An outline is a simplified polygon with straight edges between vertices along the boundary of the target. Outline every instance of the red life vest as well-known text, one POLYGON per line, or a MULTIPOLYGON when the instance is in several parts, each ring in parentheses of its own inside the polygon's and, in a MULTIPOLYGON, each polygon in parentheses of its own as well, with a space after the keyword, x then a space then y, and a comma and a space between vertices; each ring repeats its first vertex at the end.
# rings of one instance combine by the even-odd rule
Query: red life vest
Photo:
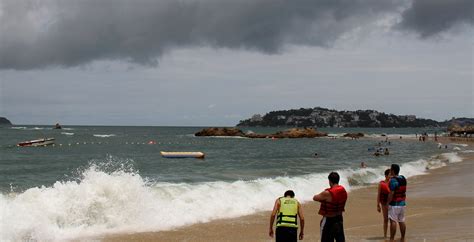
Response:
POLYGON ((390 192, 390 190, 388 184, 384 181, 380 181, 379 185, 380 189, 380 195, 379 197, 380 203, 385 204, 388 202, 388 196, 390 192))
POLYGON ((331 188, 325 189, 330 193, 332 198, 331 202, 322 201, 321 204, 320 209, 318 213, 323 216, 328 217, 333 217, 337 215, 341 215, 345 210, 344 209, 347 198, 347 193, 344 188, 345 187, 338 185, 336 185, 331 188))
POLYGON ((403 176, 396 176, 398 177, 394 177, 391 179, 396 179, 399 185, 396 189, 395 189, 393 198, 391 202, 398 202, 405 201, 406 197, 407 182, 405 177, 403 176))

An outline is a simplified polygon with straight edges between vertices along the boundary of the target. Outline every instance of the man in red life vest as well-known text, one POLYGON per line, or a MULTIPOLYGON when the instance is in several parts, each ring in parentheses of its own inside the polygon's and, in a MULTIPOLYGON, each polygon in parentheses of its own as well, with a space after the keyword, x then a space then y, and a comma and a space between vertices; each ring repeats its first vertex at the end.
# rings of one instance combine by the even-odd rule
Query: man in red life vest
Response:
POLYGON ((390 221, 390 241, 394 241, 394 238, 396 233, 397 221, 400 228, 401 237, 401 241, 404 241, 406 229, 405 220, 405 212, 406 202, 405 204, 406 197, 407 181, 404 176, 399 175, 400 167, 396 164, 392 164, 390 170, 390 175, 392 176, 389 183, 390 192, 388 198, 388 217, 390 221))
POLYGON ((340 179, 339 174, 335 172, 331 172, 328 177, 329 181, 330 188, 326 189, 322 192, 314 196, 313 200, 321 203, 319 214, 323 216, 320 226, 321 226, 321 242, 332 242, 335 240, 338 242, 344 242, 345 240, 343 225, 343 219, 342 214, 344 211, 345 204, 347 200, 347 193, 344 188, 344 187, 338 184, 340 179))
POLYGON ((278 198, 275 202, 273 210, 271 216, 270 221, 269 236, 273 238, 273 228, 275 217, 277 217, 276 228, 276 242, 297 242, 298 221, 298 217, 300 221, 300 230, 299 239, 302 240, 304 236, 304 217, 302 211, 302 207, 300 203, 294 198, 295 194, 291 189, 285 192, 283 197, 278 198))

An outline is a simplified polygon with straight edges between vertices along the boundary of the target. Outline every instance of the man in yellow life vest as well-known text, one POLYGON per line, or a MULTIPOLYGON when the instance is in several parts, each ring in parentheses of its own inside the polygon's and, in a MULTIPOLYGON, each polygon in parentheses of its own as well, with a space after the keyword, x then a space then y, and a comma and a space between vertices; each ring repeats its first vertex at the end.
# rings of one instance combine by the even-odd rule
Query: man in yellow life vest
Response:
POLYGON ((276 225, 276 242, 297 242, 298 217, 300 221, 300 228, 299 239, 302 240, 304 236, 304 218, 301 204, 294 198, 295 194, 291 189, 285 192, 283 197, 278 198, 275 202, 273 210, 270 219, 269 236, 273 238, 273 226, 275 221, 275 217, 277 218, 276 225))

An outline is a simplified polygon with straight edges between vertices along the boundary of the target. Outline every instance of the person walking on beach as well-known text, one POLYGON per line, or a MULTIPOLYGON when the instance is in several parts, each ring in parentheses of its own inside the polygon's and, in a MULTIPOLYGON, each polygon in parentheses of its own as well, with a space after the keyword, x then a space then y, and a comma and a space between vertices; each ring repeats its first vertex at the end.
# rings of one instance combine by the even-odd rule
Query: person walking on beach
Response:
POLYGON ((343 218, 342 214, 345 210, 344 211, 345 204, 347 200, 347 193, 344 187, 339 185, 340 175, 336 172, 331 172, 328 177, 330 188, 326 189, 322 192, 314 196, 313 200, 321 203, 320 209, 318 213, 323 216, 323 217, 320 223, 321 241, 324 242, 332 242, 336 239, 336 242, 344 242, 345 240, 343 225, 343 218))
POLYGON ((394 238, 396 233, 397 223, 399 224, 401 236, 401 241, 404 241, 406 229, 405 220, 405 209, 406 205, 405 201, 406 199, 407 181, 405 177, 399 174, 400 168, 398 164, 392 164, 390 169, 390 173, 391 177, 389 182, 389 186, 390 192, 388 198, 388 217, 390 221, 390 241, 394 241, 394 238))
POLYGON ((297 242, 298 217, 300 221, 300 228, 299 239, 303 241, 304 233, 304 218, 301 204, 294 198, 295 194, 291 189, 285 192, 283 197, 278 198, 275 202, 273 210, 270 219, 269 236, 273 238, 274 233, 273 230, 273 226, 275 221, 275 217, 277 218, 276 225, 276 242, 297 242))
POLYGON ((377 200, 377 210, 379 213, 382 212, 383 218, 383 222, 384 238, 387 238, 388 221, 388 196, 390 192, 389 186, 390 176, 390 169, 388 169, 384 171, 385 179, 381 181, 380 182, 378 187, 377 200))

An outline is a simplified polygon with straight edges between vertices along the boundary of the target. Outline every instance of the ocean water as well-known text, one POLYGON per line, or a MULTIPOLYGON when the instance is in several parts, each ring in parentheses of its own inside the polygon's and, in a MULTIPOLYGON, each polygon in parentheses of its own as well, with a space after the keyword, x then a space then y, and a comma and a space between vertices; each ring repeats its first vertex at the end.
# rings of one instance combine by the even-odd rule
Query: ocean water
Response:
MULTIPOLYGON (((44 126, 0 127, 0 240, 64 240, 109 233, 159 231, 220 218, 231 218, 270 209, 275 199, 289 189, 294 190, 299 201, 310 201, 313 195, 327 187, 327 174, 332 171, 339 171, 342 183, 349 191, 382 180, 383 171, 392 163, 402 164, 401 173, 407 176, 422 174, 431 169, 462 161, 457 152, 471 152, 461 145, 449 144, 448 149, 438 149, 438 144, 433 142, 419 142, 410 138, 424 132, 441 134, 442 130, 410 129, 321 129, 336 138, 292 139, 252 139, 229 137, 193 137, 202 127, 137 127, 73 126, 57 130, 44 126), (167 159, 160 156, 160 151, 203 151, 206 155, 206 159, 167 159), (54 136, 57 144, 47 147, 15 147, 16 142, 54 136), (371 149, 379 144, 390 149, 390 156, 373 157, 371 149), (369 137, 356 140, 341 138, 345 132, 363 132, 369 137), (358 168, 362 160, 369 166, 365 169, 358 168), (382 134, 387 134, 388 144, 382 134)), ((279 130, 275 128, 248 128, 243 130, 261 133, 271 133, 279 130)))

